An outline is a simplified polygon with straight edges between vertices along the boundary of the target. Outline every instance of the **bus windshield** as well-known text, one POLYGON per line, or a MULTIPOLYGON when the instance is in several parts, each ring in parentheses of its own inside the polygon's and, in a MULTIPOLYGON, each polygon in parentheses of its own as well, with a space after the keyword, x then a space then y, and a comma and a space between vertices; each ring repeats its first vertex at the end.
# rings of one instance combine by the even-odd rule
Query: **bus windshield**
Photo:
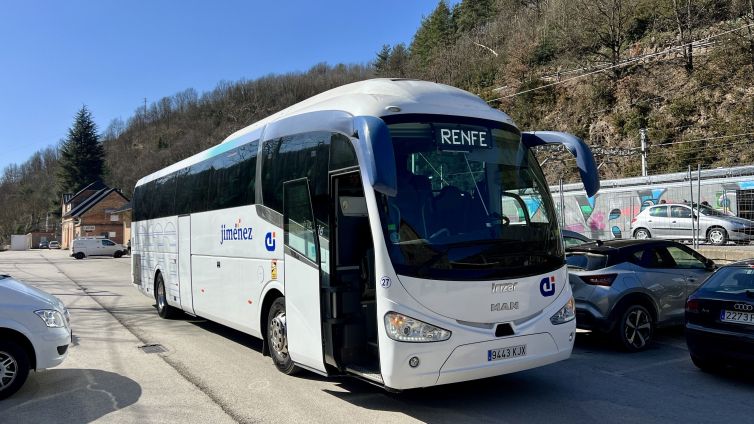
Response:
POLYGON ((513 127, 498 123, 465 120, 454 122, 406 122, 389 124, 396 161, 398 190, 395 197, 379 196, 382 225, 391 260, 398 274, 424 278, 452 280, 485 280, 520 277, 548 272, 564 265, 564 256, 554 206, 542 172, 532 152, 521 143, 520 133, 513 127))

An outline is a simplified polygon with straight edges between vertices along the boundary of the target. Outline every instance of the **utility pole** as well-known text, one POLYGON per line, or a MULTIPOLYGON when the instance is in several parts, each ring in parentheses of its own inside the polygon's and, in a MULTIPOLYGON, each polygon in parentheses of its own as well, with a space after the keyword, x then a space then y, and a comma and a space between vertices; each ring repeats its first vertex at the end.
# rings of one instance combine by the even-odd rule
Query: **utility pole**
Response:
POLYGON ((647 176, 647 135, 646 137, 647 132, 646 128, 640 128, 641 152, 641 158, 642 176, 647 176))

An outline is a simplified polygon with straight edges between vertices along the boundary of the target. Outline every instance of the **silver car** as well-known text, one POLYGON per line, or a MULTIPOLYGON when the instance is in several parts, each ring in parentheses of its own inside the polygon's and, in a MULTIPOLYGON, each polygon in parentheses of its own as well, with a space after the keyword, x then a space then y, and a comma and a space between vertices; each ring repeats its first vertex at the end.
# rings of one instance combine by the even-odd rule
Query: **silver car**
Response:
POLYGON ((632 240, 628 239, 589 243, 567 249, 566 260, 569 266, 569 278, 576 304, 577 328, 594 330, 612 334, 620 346, 630 351, 644 350, 651 341, 656 326, 683 324, 686 298, 715 270, 715 263, 678 242, 658 240, 632 240))
MULTIPOLYGON (((677 240, 692 240, 692 208, 687 204, 660 204, 645 209, 633 219, 630 226, 633 237, 637 239, 655 238, 677 240)), ((693 209, 695 219, 693 224, 698 240, 706 240, 715 245, 723 245, 730 241, 742 244, 747 244, 754 239, 754 221, 733 216, 729 216, 707 206, 698 207, 695 205, 693 209)))

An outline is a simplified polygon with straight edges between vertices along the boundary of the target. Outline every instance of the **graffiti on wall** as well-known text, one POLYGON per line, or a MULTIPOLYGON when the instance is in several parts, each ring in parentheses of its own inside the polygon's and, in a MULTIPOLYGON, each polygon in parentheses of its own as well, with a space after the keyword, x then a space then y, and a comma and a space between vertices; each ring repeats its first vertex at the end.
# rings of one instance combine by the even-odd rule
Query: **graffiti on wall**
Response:
MULTIPOLYGON (((653 205, 665 203, 685 203, 691 201, 689 186, 675 183, 665 187, 661 186, 627 188, 623 191, 601 192, 592 197, 588 197, 584 194, 566 193, 563 197, 565 229, 575 231, 597 239, 631 238, 630 229, 631 220, 643 210, 653 205)), ((705 183, 703 180, 699 196, 702 203, 728 215, 738 215, 737 195, 740 190, 754 190, 754 181, 732 182, 715 181, 705 183)), ((693 202, 697 201, 696 185, 695 184, 693 202)), ((556 204, 559 194, 555 192, 556 204)))

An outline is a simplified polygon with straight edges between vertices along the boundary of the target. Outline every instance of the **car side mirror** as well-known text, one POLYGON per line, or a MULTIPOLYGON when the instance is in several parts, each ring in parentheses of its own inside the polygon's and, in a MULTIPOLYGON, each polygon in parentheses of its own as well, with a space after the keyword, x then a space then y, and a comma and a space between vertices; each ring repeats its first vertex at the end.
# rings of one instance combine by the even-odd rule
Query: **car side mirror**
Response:
POLYGON ((705 263, 706 269, 710 271, 717 269, 717 267, 713 260, 709 259, 707 259, 705 263))

